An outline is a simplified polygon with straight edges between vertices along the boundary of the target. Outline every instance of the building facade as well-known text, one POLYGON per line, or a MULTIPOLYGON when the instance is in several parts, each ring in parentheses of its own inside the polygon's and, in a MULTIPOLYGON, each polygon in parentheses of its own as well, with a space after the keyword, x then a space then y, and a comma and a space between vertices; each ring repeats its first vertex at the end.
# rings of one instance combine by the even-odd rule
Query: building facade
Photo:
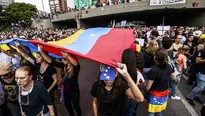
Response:
POLYGON ((67 2, 67 0, 49 0, 49 4, 51 13, 54 13, 52 14, 67 12, 68 11, 67 2))
POLYGON ((8 6, 14 2, 14 0, 0 0, 0 5, 1 5, 3 9, 7 8, 8 6))

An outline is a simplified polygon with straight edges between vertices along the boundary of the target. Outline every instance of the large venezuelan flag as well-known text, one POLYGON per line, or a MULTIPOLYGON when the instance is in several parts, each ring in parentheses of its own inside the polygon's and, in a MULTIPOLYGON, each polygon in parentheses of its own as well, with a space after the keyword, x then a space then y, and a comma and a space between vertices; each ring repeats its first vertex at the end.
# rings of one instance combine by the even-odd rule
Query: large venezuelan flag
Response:
POLYGON ((114 66, 116 65, 116 62, 121 62, 121 58, 123 50, 130 47, 131 45, 135 40, 134 36, 133 35, 133 30, 120 29, 108 28, 89 28, 91 29, 84 30, 80 30, 71 36, 65 39, 57 41, 49 42, 47 43, 42 41, 36 40, 31 40, 13 39, 0 42, 0 44, 5 44, 7 43, 12 45, 15 46, 15 41, 17 41, 26 46, 29 47, 32 52, 38 52, 37 47, 38 43, 44 46, 43 49, 48 52, 49 52, 51 56, 58 57, 62 56, 60 51, 64 51, 70 53, 79 57, 81 57, 96 61, 102 63, 114 66))
POLYGON ((148 104, 148 112, 157 113, 155 112, 160 112, 166 109, 167 105, 169 90, 167 90, 163 92, 151 91, 148 93, 147 93, 145 97, 148 104))

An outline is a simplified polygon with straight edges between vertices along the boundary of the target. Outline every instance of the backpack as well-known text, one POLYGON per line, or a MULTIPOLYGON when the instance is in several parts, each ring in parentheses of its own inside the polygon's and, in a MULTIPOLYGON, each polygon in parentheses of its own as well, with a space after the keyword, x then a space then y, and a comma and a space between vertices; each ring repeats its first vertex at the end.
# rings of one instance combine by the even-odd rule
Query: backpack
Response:
POLYGON ((173 51, 169 51, 167 52, 172 52, 171 55, 173 56, 168 55, 168 63, 170 64, 172 71, 173 69, 176 75, 176 77, 179 77, 181 75, 182 71, 180 68, 179 64, 175 56, 173 51))

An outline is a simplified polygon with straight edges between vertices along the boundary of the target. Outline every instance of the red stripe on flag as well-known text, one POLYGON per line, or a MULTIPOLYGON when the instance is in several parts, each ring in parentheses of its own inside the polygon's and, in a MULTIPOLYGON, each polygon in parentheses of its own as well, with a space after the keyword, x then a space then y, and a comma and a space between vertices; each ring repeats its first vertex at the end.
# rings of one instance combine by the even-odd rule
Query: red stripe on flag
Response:
POLYGON ((121 62, 122 53, 124 50, 125 49, 130 48, 131 45, 135 40, 133 33, 133 30, 119 29, 112 29, 109 33, 102 36, 98 39, 92 49, 85 55, 87 56, 95 58, 95 59, 104 63, 112 66, 116 66, 116 62, 121 62))
POLYGON ((166 91, 159 92, 155 90, 151 90, 150 93, 152 96, 161 97, 163 97, 169 94, 169 90, 164 90, 166 91))

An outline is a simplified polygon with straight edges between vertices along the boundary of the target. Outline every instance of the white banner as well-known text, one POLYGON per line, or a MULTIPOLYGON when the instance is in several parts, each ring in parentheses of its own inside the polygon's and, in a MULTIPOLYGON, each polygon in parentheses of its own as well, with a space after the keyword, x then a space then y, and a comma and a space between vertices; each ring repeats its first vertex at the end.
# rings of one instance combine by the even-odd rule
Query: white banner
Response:
POLYGON ((70 8, 75 8, 75 5, 74 0, 67 0, 67 7, 70 8))
POLYGON ((186 0, 150 0, 150 6, 164 5, 168 5, 177 4, 181 4, 186 3, 186 0))

